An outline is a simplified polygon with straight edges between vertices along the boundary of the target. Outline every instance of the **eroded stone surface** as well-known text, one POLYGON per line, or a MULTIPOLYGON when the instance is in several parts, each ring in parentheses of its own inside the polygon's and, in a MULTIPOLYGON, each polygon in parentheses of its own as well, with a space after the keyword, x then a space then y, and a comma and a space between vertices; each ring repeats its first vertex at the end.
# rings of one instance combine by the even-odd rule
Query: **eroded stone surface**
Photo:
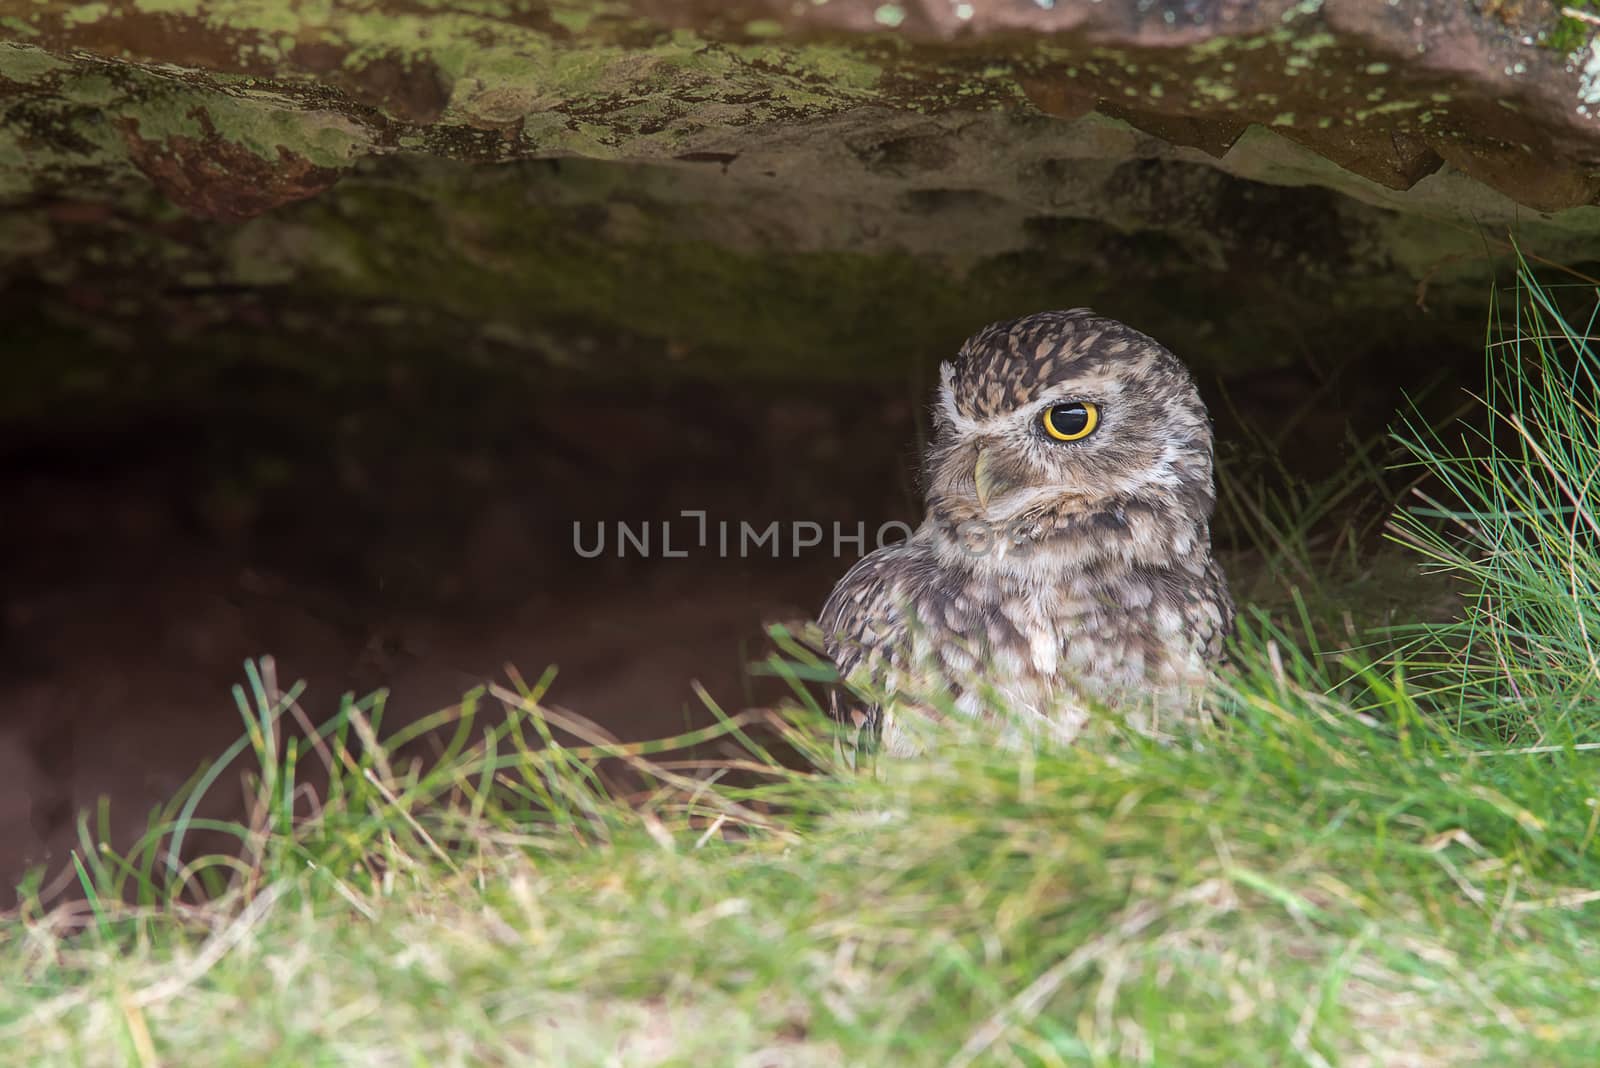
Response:
MULTIPOLYGON (((111 391, 119 375, 146 375, 275 343, 343 367, 410 346, 433 352, 533 352, 548 366, 802 376, 900 370, 948 350, 976 322, 1058 304, 1092 304, 1159 334, 1203 367, 1264 367, 1328 347, 1474 343, 1496 268, 1521 244, 1556 263, 1595 260, 1600 146, 1586 94, 1600 95, 1577 59, 1538 46, 1542 8, 1523 12, 1526 26, 1445 1, 736 3, 432 0, 286 5, 269 0, 0 1, 0 297, 15 322, 37 319, 2 363, 12 383, 111 391), (158 335, 172 342, 159 361, 117 363, 59 356, 61 345, 131 346, 158 335), (25 342, 55 353, 43 369, 16 350, 25 342)), ((12 411, 40 408, 33 386, 9 394, 12 411)))
MULTIPOLYGON (((1446 161, 1528 206, 1551 210, 1593 201, 1597 189, 1596 89, 1587 51, 1568 57, 1538 43, 1553 13, 1535 5, 1488 16, 1457 0, 1184 0, 1180 2, 979 0, 686 3, 682 0, 514 5, 485 0, 331 4, 300 8, 255 0, 122 0, 93 4, 13 1, 0 26, 30 53, 0 58, 13 98, 54 88, 63 101, 137 107, 159 81, 204 107, 206 94, 279 96, 300 106, 329 105, 360 125, 366 152, 417 146, 445 154, 498 156, 558 152, 650 158, 703 150, 705 141, 755 127, 791 125, 868 104, 934 113, 995 107, 1075 116, 1096 107, 1173 142, 1220 153, 1250 124, 1267 124, 1348 169, 1393 188, 1405 188, 1446 161)), ((227 136, 250 142, 251 114, 217 124, 227 136)), ((22 166, 47 181, 49 167, 22 166)))

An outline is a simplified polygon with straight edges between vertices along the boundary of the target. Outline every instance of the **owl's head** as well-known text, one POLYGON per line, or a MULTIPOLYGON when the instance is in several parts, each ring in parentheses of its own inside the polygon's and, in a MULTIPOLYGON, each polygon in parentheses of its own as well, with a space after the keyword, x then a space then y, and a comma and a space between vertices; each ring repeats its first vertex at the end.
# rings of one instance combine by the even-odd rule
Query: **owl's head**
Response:
POLYGON ((1208 414, 1189 373, 1171 352, 1144 334, 1085 309, 1040 313, 987 326, 965 342, 956 359, 943 365, 925 471, 929 519, 941 525, 983 524, 1016 532, 1018 540, 1040 540, 1067 529, 1113 537, 1134 517, 1155 513, 1189 516, 1207 528, 1214 501, 1212 432, 1208 414))

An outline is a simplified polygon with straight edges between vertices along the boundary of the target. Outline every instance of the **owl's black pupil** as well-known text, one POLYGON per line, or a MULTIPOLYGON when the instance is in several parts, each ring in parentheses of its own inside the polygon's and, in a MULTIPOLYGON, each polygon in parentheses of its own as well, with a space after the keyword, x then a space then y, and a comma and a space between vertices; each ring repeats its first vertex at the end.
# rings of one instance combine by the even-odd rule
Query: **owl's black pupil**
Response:
POLYGON ((1054 406, 1050 413, 1052 426, 1059 434, 1070 435, 1081 432, 1088 423, 1088 411, 1082 404, 1075 403, 1054 406))

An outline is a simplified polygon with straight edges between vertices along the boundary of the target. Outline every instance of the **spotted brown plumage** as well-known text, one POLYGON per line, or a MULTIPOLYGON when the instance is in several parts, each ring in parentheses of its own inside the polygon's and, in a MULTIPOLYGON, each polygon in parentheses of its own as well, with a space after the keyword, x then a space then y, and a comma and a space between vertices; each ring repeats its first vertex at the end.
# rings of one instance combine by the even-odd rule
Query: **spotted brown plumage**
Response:
POLYGON ((1140 728, 1159 734, 1172 719, 1194 714, 1211 667, 1220 659, 1234 618, 1226 581, 1212 554, 1210 523, 1215 501, 1211 423, 1191 377, 1174 355, 1144 334, 1085 309, 1045 312, 984 327, 942 368, 930 442, 924 456, 925 519, 909 540, 863 557, 837 584, 819 616, 825 647, 850 692, 834 694, 834 715, 899 754, 918 750, 912 723, 950 713, 986 722, 1004 717, 1004 731, 1075 737, 1095 706, 1114 707, 1140 728))

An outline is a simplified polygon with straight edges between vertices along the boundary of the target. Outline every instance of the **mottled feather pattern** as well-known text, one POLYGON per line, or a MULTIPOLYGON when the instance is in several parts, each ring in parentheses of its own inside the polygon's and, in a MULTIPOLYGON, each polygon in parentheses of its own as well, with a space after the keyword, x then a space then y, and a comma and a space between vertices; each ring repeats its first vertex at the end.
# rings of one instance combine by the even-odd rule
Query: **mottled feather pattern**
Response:
POLYGON ((1159 733, 1172 717, 1191 716, 1234 623, 1225 577, 1211 552, 1210 522, 1215 500, 1210 419, 1187 371, 1170 352, 1143 334, 1085 309, 1042 313, 989 326, 974 335, 942 370, 932 438, 925 457, 926 519, 907 542, 867 555, 843 576, 820 613, 825 648, 851 691, 834 695, 834 714, 869 740, 879 734, 890 752, 915 752, 906 717, 938 715, 941 708, 984 721, 1004 706, 1011 730, 1075 738, 1094 706, 1115 707, 1138 725, 1159 733), (1066 401, 1096 404, 1102 424, 1080 443, 1051 440, 1039 430, 1042 411, 1066 401))

